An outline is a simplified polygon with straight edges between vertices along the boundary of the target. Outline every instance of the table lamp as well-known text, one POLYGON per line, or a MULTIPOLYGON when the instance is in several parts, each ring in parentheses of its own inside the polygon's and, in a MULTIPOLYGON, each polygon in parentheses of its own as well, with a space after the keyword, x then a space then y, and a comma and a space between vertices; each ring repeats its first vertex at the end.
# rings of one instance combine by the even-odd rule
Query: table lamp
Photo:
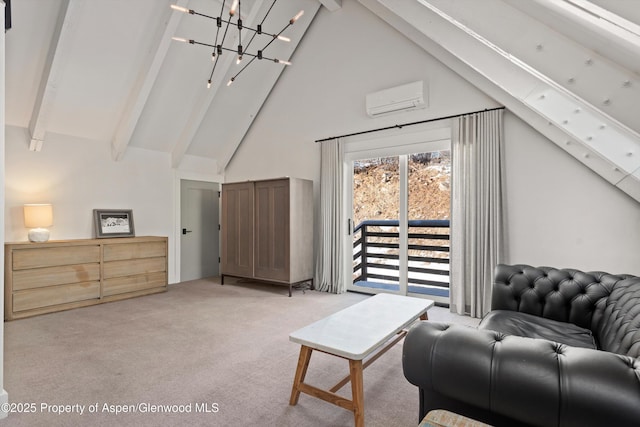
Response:
POLYGON ((49 227, 53 225, 53 221, 52 204, 24 204, 24 219, 25 227, 30 229, 28 235, 29 240, 32 242, 45 242, 49 240, 50 232, 46 227, 49 227))

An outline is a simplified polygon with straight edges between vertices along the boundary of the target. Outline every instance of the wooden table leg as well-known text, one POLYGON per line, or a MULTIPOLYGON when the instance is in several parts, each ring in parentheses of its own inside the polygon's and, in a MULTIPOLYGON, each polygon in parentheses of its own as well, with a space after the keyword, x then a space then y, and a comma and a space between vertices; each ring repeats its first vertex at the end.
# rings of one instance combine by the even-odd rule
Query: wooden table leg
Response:
POLYGON ((364 427, 364 399, 363 376, 363 367, 362 360, 349 360, 351 381, 352 395, 354 409, 355 427, 364 427))
POLYGON ((313 350, 309 347, 302 345, 300 351, 299 358, 293 384, 292 389, 290 400, 290 405, 295 406, 298 402, 300 394, 300 389, 299 387, 304 381, 309 364, 311 355, 313 350))
POLYGON ((428 313, 426 312, 420 316, 419 319, 422 320, 428 320, 428 313))

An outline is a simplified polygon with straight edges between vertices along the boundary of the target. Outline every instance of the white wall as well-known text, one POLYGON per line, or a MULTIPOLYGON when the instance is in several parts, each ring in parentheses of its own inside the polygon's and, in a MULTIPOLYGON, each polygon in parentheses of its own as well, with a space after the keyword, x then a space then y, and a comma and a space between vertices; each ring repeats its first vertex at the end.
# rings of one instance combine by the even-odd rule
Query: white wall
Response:
POLYGON ((507 114, 505 121, 506 188, 508 236, 508 251, 507 262, 604 271, 612 273, 626 273, 640 275, 640 204, 630 197, 607 182, 512 114, 507 114))
MULTIPOLYGON (((314 140, 352 132, 495 107, 495 102, 384 23, 356 2, 343 2, 343 7, 332 14, 323 7, 294 55, 293 64, 283 74, 226 171, 227 182, 289 175, 314 180, 317 201, 319 174, 319 146, 314 140), (365 114, 364 103, 365 94, 416 80, 424 80, 429 88, 429 108, 370 120, 365 114)), ((640 205, 593 173, 508 111, 505 116, 508 250, 505 262, 545 265, 622 273, 640 274, 640 205)))
POLYGON ((323 6, 292 58, 293 65, 285 70, 225 172, 226 181, 267 178, 287 175, 319 181, 319 145, 315 140, 359 131, 499 106, 490 99, 422 50, 355 1, 345 1, 341 9, 331 13, 323 6), (423 79, 428 90, 429 108, 371 119, 365 114, 365 94, 423 79))
MULTIPOLYGON (((48 134, 41 152, 31 152, 28 148, 28 130, 15 127, 6 127, 5 200, 5 241, 26 241, 28 231, 24 226, 22 207, 24 203, 53 203, 54 224, 50 229, 52 240, 93 238, 93 209, 132 209, 136 236, 151 235, 169 236, 169 259, 174 260, 174 248, 172 236, 174 216, 174 173, 171 168, 169 154, 129 147, 122 161, 112 161, 109 144, 52 134, 48 134)), ((172 274, 170 261, 169 281, 174 282, 172 274)))

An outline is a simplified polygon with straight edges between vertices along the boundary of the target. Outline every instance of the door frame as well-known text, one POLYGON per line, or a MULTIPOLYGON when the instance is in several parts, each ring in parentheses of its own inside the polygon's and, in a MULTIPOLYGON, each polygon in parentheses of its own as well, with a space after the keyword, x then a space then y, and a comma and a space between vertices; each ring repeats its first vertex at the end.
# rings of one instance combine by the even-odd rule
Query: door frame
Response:
POLYGON ((174 232, 172 233, 174 254, 172 262, 172 274, 169 275, 169 284, 180 282, 181 270, 181 219, 181 180, 188 180, 216 183, 221 185, 224 181, 223 175, 213 175, 196 173, 185 171, 176 170, 174 176, 173 189, 174 197, 173 228, 174 232))
MULTIPOLYGON (((221 185, 217 183, 205 181, 186 179, 180 179, 181 187, 180 201, 181 213, 194 214, 194 209, 202 208, 202 204, 196 207, 188 204, 190 195, 188 191, 193 190, 205 191, 210 195, 207 197, 213 197, 212 203, 216 206, 208 212, 211 216, 207 222, 206 217, 202 217, 201 213, 197 215, 209 225, 197 224, 201 226, 199 235, 213 238, 209 242, 210 246, 204 252, 201 244, 198 255, 212 255, 214 260, 220 256, 220 235, 219 226, 221 222, 220 215, 221 211, 220 204, 220 199, 221 185), (209 221, 212 219, 216 220, 216 223, 209 221), (218 244, 210 245, 214 242, 218 244), (187 193, 183 192, 186 188, 187 193)), ((203 267, 213 269, 208 271, 209 274, 203 277, 214 277, 220 275, 220 264, 218 261, 218 267, 208 263, 208 267, 203 267)), ((180 281, 193 280, 184 277, 187 272, 182 270, 185 265, 185 261, 192 258, 183 259, 181 254, 180 260, 180 281)), ((185 234, 180 234, 181 243, 181 253, 185 249, 182 244, 186 242, 185 234)), ((188 225, 181 216, 181 222, 180 227, 181 229, 188 225)), ((199 260, 199 266, 202 267, 202 257, 199 260)))
POLYGON ((374 138, 362 138, 345 142, 343 162, 343 207, 341 218, 344 224, 350 224, 349 228, 343 237, 343 261, 345 289, 350 290, 363 291, 353 286, 353 252, 352 229, 354 225, 350 220, 353 212, 353 162, 356 160, 383 157, 400 156, 399 170, 400 176, 400 242, 400 250, 399 291, 395 291, 380 289, 370 289, 370 293, 390 293, 407 295, 408 279, 407 261, 408 249, 407 229, 408 225, 407 208, 408 204, 407 179, 407 157, 401 157, 416 153, 451 150, 451 129, 450 120, 445 123, 437 123, 430 129, 374 138))

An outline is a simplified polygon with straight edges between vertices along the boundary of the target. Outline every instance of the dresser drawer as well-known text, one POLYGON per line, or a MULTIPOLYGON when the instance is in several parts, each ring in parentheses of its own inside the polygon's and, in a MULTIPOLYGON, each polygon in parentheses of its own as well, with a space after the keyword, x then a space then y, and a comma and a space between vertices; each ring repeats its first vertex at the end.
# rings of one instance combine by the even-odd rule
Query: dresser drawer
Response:
POLYGON ((100 267, 99 263, 86 264, 70 265, 56 267, 50 267, 15 271, 13 275, 13 289, 14 291, 52 286, 59 285, 93 281, 100 281, 100 267))
POLYGON ((137 275, 149 273, 162 272, 166 272, 166 258, 161 257, 159 258, 148 258, 128 260, 105 262, 103 268, 103 275, 104 279, 108 279, 116 277, 120 277, 137 275))
POLYGON ((162 271, 157 273, 145 274, 141 275, 122 277, 108 279, 103 282, 103 295, 105 297, 124 293, 135 292, 149 289, 165 287, 167 286, 166 274, 162 271))
POLYGON ((103 258, 105 262, 123 260, 146 258, 162 257, 166 256, 166 245, 164 241, 160 241, 156 242, 146 242, 122 244, 108 244, 104 246, 104 251, 103 258))
POLYGON ((12 268, 14 271, 28 269, 55 266, 80 264, 91 263, 98 263, 100 260, 100 247, 97 245, 90 245, 86 246, 49 247, 45 248, 28 248, 13 251, 12 262, 12 268))
POLYGON ((37 289, 33 289, 16 292, 13 295, 13 311, 17 312, 68 303, 100 298, 100 282, 88 282, 86 283, 79 283, 68 285, 63 285, 37 289))

